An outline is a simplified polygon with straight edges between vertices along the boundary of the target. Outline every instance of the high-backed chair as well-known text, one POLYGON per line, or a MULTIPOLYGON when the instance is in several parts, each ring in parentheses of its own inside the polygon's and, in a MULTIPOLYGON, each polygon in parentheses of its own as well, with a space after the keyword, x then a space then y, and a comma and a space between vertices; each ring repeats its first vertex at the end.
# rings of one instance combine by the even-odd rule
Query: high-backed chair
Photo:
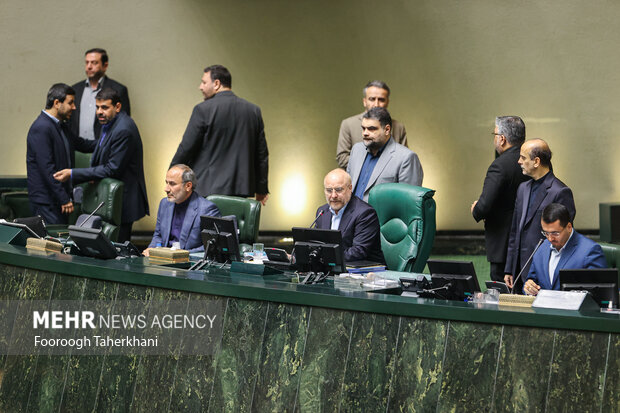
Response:
MULTIPOLYGON (((123 193, 124 185, 121 181, 110 178, 105 178, 94 183, 88 183, 83 185, 83 197, 81 207, 82 214, 91 214, 101 202, 104 202, 103 206, 94 214, 102 218, 102 231, 110 240, 116 242, 121 223, 123 193)), ((47 225, 48 233, 52 234, 60 232, 67 231, 67 226, 57 225, 47 225)))
POLYGON ((433 198, 435 191, 431 189, 399 183, 388 183, 375 186, 369 193, 369 203, 376 210, 380 225, 382 251, 386 260, 388 269, 396 271, 415 272, 421 273, 425 266, 433 244, 436 230, 436 205, 433 198))
POLYGON ((261 202, 255 200, 241 197, 221 195, 211 195, 206 198, 211 202, 215 203, 223 216, 232 215, 236 216, 239 235, 240 248, 241 252, 246 251, 252 248, 252 244, 257 241, 260 223, 261 202))

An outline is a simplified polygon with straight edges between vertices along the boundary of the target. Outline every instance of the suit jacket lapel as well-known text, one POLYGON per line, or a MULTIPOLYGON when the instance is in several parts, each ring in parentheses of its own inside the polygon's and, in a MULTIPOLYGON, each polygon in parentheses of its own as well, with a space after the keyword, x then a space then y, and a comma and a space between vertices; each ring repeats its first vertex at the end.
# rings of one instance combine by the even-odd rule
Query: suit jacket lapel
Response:
MULTIPOLYGON (((559 261, 554 272, 553 284, 555 285, 557 280, 559 283, 558 277, 560 269, 564 269, 568 261, 572 256, 576 250, 577 244, 577 234, 573 233, 571 238, 567 243, 562 253, 559 261)), ((573 227, 573 232, 575 231, 573 227)))
POLYGON ((192 193, 189 205, 188 206, 182 226, 180 234, 180 242, 181 248, 184 248, 185 246, 193 224, 197 214, 198 214, 198 205, 195 194, 196 193, 192 193))
POLYGON ((369 179, 368 184, 366 188, 371 188, 375 183, 378 178, 382 172, 389 163, 393 157, 394 150, 396 149, 394 147, 395 143, 391 136, 378 160, 369 179))
POLYGON ((164 213, 162 217, 162 221, 161 226, 166 230, 162 234, 162 246, 164 247, 168 246, 170 236, 174 206, 175 204, 171 202, 166 202, 164 213))
MULTIPOLYGON (((553 181, 553 175, 550 171, 545 177, 536 195, 537 195, 533 201, 530 209, 527 213, 526 221, 525 221, 524 225, 530 222, 535 215, 538 208, 548 193, 553 181)), ((526 208, 527 210, 527 203, 526 208)), ((531 183, 530 186, 531 189, 531 183)))
POLYGON ((344 233, 346 229, 349 225, 352 217, 353 212, 355 209, 356 204, 358 200, 353 194, 351 199, 347 205, 342 217, 338 228, 341 233, 344 233))
POLYGON ((525 222, 525 220, 528 208, 529 199, 531 191, 531 186, 532 182, 531 180, 526 182, 526 184, 523 189, 524 193, 523 200, 521 207, 522 208, 521 212, 520 223, 519 221, 518 232, 520 233, 524 226, 525 222))

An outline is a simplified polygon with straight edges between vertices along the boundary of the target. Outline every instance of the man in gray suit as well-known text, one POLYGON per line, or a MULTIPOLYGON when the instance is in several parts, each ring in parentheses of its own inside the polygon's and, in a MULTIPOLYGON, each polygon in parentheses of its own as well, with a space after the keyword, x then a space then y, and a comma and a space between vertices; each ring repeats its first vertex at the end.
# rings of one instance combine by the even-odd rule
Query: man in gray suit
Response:
MULTIPOLYGON (((337 160, 340 168, 346 169, 348 165, 351 149, 357 143, 362 141, 362 132, 361 125, 363 112, 343 120, 341 124, 337 146, 337 160)), ((368 83, 363 90, 363 98, 362 102, 366 112, 375 107, 387 108, 389 104, 390 89, 386 83, 377 79, 368 83)), ((392 118, 392 126, 391 130, 393 139, 398 143, 407 147, 407 138, 405 126, 392 118)))
POLYGON ((392 120, 388 110, 376 106, 362 116, 362 128, 363 142, 358 143, 353 146, 347 169, 352 178, 352 183, 355 195, 367 202, 370 188, 382 183, 405 183, 421 187, 423 179, 423 170, 417 154, 402 145, 396 143, 391 135, 392 129, 392 120))

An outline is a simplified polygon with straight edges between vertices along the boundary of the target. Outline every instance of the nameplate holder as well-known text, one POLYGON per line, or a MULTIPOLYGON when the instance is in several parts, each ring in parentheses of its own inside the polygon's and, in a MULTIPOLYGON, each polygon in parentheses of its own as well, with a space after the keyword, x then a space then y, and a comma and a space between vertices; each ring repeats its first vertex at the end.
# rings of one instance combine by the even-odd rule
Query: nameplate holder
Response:
POLYGON ((588 310, 599 311, 599 306, 586 291, 567 291, 545 290, 540 290, 531 307, 541 308, 557 309, 579 311, 590 311, 588 310))

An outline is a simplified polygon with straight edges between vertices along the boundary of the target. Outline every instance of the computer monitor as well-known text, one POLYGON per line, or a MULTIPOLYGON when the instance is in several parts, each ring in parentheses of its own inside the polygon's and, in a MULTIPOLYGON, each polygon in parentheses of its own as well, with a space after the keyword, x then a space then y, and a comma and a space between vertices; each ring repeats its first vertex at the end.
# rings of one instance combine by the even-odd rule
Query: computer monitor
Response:
POLYGON ((232 217, 223 217, 201 216, 201 236, 205 252, 205 259, 217 262, 224 263, 231 261, 241 261, 237 232, 236 219, 232 217))
POLYGON ((296 266, 299 271, 329 274, 341 273, 346 271, 346 267, 344 259, 344 251, 342 247, 342 234, 337 230, 293 227, 292 230, 294 242, 296 266))
POLYGON ((431 275, 436 274, 468 275, 472 277, 472 287, 476 291, 480 291, 480 288, 473 263, 474 262, 468 261, 436 260, 428 260, 427 264, 431 275))
POLYGON ((434 293, 433 297, 443 299, 461 301, 467 301, 468 298, 473 297, 474 292, 480 291, 479 285, 475 276, 458 274, 431 274, 432 289, 434 293))
POLYGON ((104 259, 114 259, 119 255, 117 250, 114 245, 100 229, 88 228, 71 225, 68 227, 69 235, 79 250, 81 255, 104 259))
POLYGON ((593 269, 563 269, 559 271, 560 283, 560 289, 564 291, 578 290, 589 291, 595 300, 601 307, 608 308, 611 301, 613 308, 618 308, 619 299, 618 282, 618 269, 614 268, 595 268, 593 269))

